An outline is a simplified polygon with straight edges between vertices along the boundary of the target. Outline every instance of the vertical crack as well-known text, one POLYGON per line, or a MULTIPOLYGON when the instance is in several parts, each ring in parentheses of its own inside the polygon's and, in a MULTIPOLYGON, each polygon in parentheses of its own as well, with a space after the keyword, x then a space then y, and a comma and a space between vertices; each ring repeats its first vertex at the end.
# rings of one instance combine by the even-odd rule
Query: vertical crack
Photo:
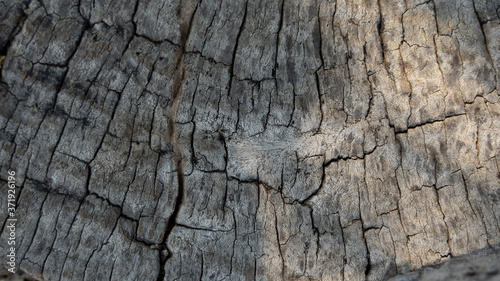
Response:
MULTIPOLYGON (((321 93, 321 89, 319 77, 318 72, 321 69, 318 69, 318 71, 315 71, 315 75, 316 89, 318 93, 318 97, 320 106, 320 111, 321 115, 319 124, 315 134, 321 133, 321 128, 323 123, 324 117, 324 112, 323 108, 324 102, 323 97, 321 93)), ((323 64, 323 70, 324 68, 324 62, 323 64)))
POLYGON ((345 277, 345 267, 347 263, 347 251, 346 246, 347 242, 346 242, 344 234, 344 230, 342 227, 340 219, 340 213, 338 216, 338 221, 337 219, 340 228, 340 232, 343 246, 343 254, 342 258, 343 262, 342 263, 342 267, 341 272, 342 280, 346 280, 345 277))
POLYGON ((386 58, 386 45, 384 41, 383 34, 385 28, 383 20, 382 9, 382 7, 380 3, 380 0, 377 0, 377 3, 379 11, 379 19, 377 23, 377 29, 380 41, 381 47, 382 58, 383 58, 385 68, 390 79, 394 82, 394 78, 390 73, 386 58))
POLYGON ((483 21, 482 21, 478 12, 474 1, 472 1, 472 6, 475 14, 478 21, 478 24, 481 31, 482 37, 483 35, 485 49, 487 53, 492 67, 495 72, 495 86, 498 85, 498 80, 497 82, 498 77, 498 73, 496 68, 494 65, 494 61, 492 55, 490 51, 488 40, 483 25, 483 21))
POLYGON ((229 96, 231 92, 232 80, 234 76, 234 68, 236 60, 236 57, 238 46, 242 32, 244 28, 246 22, 247 10, 248 2, 245 2, 244 14, 243 17, 242 22, 237 35, 236 38, 232 56, 232 62, 230 66, 230 72, 229 85, 228 94, 229 96))
POLYGON ((171 146, 176 169, 178 187, 177 196, 175 201, 174 210, 168 220, 162 243, 159 251, 160 259, 160 271, 157 280, 160 281, 165 279, 165 266, 167 261, 172 255, 171 251, 168 249, 167 242, 170 235, 176 223, 177 217, 184 198, 184 187, 185 183, 184 174, 184 162, 182 149, 177 140, 177 132, 175 124, 182 97, 182 89, 186 78, 184 60, 185 62, 187 40, 191 31, 194 16, 198 7, 198 2, 190 14, 186 15, 189 6, 184 3, 180 2, 178 7, 177 14, 182 17, 188 16, 190 20, 185 20, 181 18, 181 22, 179 26, 180 36, 180 46, 175 61, 175 71, 173 77, 173 83, 172 102, 167 109, 167 135, 166 137, 171 146), (166 249, 167 254, 164 253, 166 249))
MULTIPOLYGON (((279 13, 280 19, 278 25, 278 30, 276 36, 276 40, 275 59, 275 68, 273 72, 274 75, 273 75, 276 80, 276 70, 278 67, 278 55, 279 47, 280 35, 283 27, 284 7, 284 1, 285 0, 281 1, 280 11, 280 15, 279 13)), ((277 88, 277 84, 276 82, 276 86, 277 88)))
MULTIPOLYGON (((40 208, 38 212, 37 223, 36 221, 36 226, 31 237, 27 237, 27 235, 24 235, 21 239, 19 245, 23 245, 24 239, 25 237, 30 239, 29 244, 22 256, 20 256, 19 260, 20 260, 19 264, 21 264, 23 261, 29 259, 25 256, 27 256, 29 250, 32 246, 33 242, 34 242, 36 233, 39 229, 40 221, 42 217, 43 207, 48 198, 48 192, 46 192, 43 200, 41 204, 40 203, 40 208)), ((2 230, 2 233, 4 233, 4 230, 2 230)), ((17 245, 17 240, 16 243, 17 245)), ((17 251, 16 254, 17 256, 17 251)))
POLYGON ((281 247, 282 245, 280 241, 279 234, 278 221, 276 209, 276 207, 272 202, 270 203, 274 206, 273 207, 275 218, 274 224, 276 233, 277 244, 280 258, 282 263, 282 270, 281 275, 283 276, 285 272, 285 262, 283 256, 281 247))
POLYGON ((433 186, 433 192, 434 190, 437 200, 437 204, 440 211, 442 215, 443 222, 446 228, 447 234, 447 242, 446 240, 448 247, 448 254, 446 255, 442 255, 444 254, 440 253, 441 257, 451 256, 452 251, 450 238, 450 229, 447 222, 446 221, 446 216, 443 210, 440 202, 440 198, 439 193, 436 187, 436 185, 433 186))
POLYGON ((319 5, 318 12, 318 19, 319 37, 319 51, 322 64, 320 67, 321 68, 322 66, 323 70, 325 67, 325 63, 323 55, 323 40, 322 36, 321 19, 321 15, 320 17, 321 11, 321 5, 319 5))

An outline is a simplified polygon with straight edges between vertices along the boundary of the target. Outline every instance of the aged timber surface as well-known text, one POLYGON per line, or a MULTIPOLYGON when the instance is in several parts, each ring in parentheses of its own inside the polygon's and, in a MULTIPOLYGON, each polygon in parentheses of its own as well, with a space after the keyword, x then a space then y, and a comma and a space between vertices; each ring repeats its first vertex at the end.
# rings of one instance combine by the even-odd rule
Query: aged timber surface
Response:
MULTIPOLYGON (((43 280, 382 280, 478 251, 499 251, 500 239, 500 0, 351 0, 259 0, 174 0, 170 1, 118 0, 0 0, 0 168, 0 184, 7 187, 8 171, 16 171, 17 201, 16 254, 18 271, 43 280)), ((7 250, 7 192, 1 192, 0 209, 2 268, 7 250)))

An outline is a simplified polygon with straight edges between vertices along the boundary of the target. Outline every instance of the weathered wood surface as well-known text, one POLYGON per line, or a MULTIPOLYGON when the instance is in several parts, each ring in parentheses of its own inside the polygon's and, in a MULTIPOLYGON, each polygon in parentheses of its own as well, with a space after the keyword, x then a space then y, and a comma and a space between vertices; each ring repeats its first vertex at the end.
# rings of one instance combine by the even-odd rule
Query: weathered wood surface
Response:
MULTIPOLYGON (((6 56, 2 69, 0 117, 0 179, 5 186, 9 170, 15 170, 18 189, 17 255, 21 271, 44 280, 381 280, 480 249, 500 247, 500 87, 500 1, 494 0, 271 1, 193 0, 180 1, 0 0, 0 52, 6 56)), ((6 199, 0 202, 2 229, 0 253, 6 253, 6 199)))
POLYGON ((443 263, 437 265, 424 267, 418 270, 390 278, 388 281, 446 281, 450 280, 473 281, 484 281, 488 280, 493 281, 500 280, 500 251, 497 249, 485 249, 469 254, 457 257, 453 257, 443 263))

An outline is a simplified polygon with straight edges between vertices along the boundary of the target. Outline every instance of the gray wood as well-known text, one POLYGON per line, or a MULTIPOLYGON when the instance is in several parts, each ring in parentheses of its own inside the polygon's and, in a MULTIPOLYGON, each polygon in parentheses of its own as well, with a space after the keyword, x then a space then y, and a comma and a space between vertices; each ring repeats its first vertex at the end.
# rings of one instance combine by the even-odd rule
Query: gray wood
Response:
MULTIPOLYGON (((500 248, 500 0, 390 0, 364 1, 358 0, 266 1, 194 0, 180 1, 0 0, 0 56, 4 57, 0 88, 0 181, 5 187, 10 170, 16 171, 17 201, 16 253, 19 271, 42 280, 383 280, 479 250, 500 248)), ((7 253, 7 192, 2 187, 0 253, 7 253)), ((427 273, 399 278, 427 278, 427 273)))

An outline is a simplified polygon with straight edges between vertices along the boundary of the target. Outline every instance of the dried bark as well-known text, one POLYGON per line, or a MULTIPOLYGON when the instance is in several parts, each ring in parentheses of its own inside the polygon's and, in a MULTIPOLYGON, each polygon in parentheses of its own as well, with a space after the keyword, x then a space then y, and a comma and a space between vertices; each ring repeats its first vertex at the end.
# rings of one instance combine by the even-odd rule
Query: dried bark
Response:
MULTIPOLYGON (((500 1, 474 0, 283 1, 204 0, 170 1, 0 0, 0 55, 4 56, 0 89, 0 179, 4 187, 10 170, 16 171, 17 199, 17 253, 19 269, 38 279, 51 280, 382 280, 481 249, 500 248, 500 87, 500 1)), ((0 201, 1 241, 6 241, 7 202, 0 201)), ((1 243, 0 252, 5 254, 8 245, 1 243)))

